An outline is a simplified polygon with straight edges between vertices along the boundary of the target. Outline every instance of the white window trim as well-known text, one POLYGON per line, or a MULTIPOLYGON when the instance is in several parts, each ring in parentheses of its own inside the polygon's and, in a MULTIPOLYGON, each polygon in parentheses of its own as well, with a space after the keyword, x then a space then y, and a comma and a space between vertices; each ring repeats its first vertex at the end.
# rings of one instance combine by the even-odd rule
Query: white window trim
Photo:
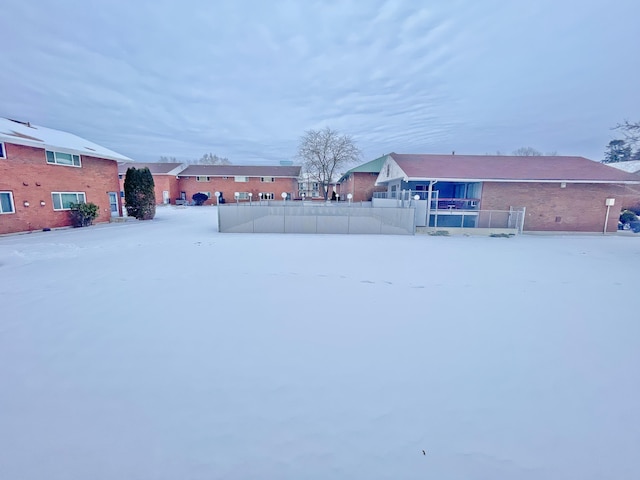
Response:
POLYGON ((262 183, 271 183, 275 182, 275 177, 260 177, 261 184, 262 183))
POLYGON ((238 192, 239 195, 238 196, 237 200, 249 200, 249 192, 238 192))
POLYGON ((210 177, 208 176, 196 176, 196 182, 208 182, 210 181, 210 177))
POLYGON ((4 142, 0 142, 0 159, 5 159, 7 158, 6 153, 6 147, 4 142))
POLYGON ((201 193, 207 195, 207 196, 210 200, 211 196, 211 192, 205 191, 200 191, 196 193, 201 193))
POLYGON ((0 210, 0 215, 5 214, 15 214, 16 212, 15 208, 15 204, 12 191, 0 191, 0 194, 7 194, 9 195, 9 199, 12 210, 12 211, 5 212, 0 210))
MULTIPOLYGON (((58 208, 60 209, 55 208, 55 203, 53 199, 54 194, 55 195, 70 194, 74 194, 76 195, 76 199, 78 199, 77 196, 81 194, 84 196, 84 201, 86 204, 86 193, 84 192, 51 192, 52 198, 52 206, 54 211, 68 211, 71 209, 69 208, 58 208)), ((62 199, 60 195, 60 203, 62 206, 62 199)), ((75 202, 78 203, 80 202, 75 202)))
POLYGON ((82 162, 81 155, 72 153, 64 152, 57 152, 53 150, 45 150, 45 160, 47 164, 52 165, 64 166, 68 167, 81 168, 82 166, 82 162), (72 157, 72 162, 74 156, 78 156, 78 165, 71 164, 71 165, 63 163, 58 163, 56 160, 56 155, 57 153, 61 153, 69 155, 73 156, 72 157), (47 155, 47 152, 52 152, 54 156, 54 162, 49 162, 47 155))
POLYGON ((235 182, 240 183, 246 183, 249 181, 249 177, 247 176, 235 176, 234 179, 235 182))
POLYGON ((264 200, 274 200, 275 198, 275 194, 272 192, 260 192, 259 197, 260 198, 264 200))

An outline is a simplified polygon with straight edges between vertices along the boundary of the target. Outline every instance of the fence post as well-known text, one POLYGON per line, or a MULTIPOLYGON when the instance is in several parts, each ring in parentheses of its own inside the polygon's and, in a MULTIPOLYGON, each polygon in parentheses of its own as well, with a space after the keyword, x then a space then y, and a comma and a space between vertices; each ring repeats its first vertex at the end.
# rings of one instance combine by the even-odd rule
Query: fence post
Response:
POLYGON ((489 210, 489 215, 488 228, 491 228, 492 212, 493 211, 489 210))

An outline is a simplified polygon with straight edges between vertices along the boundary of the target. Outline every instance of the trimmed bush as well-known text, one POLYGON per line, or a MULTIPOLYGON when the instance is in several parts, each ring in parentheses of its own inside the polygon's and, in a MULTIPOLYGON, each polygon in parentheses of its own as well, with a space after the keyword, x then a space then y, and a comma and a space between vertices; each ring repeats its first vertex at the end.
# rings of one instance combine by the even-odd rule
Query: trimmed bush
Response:
POLYGON ((127 170, 125 178, 124 186, 126 207, 128 215, 136 218, 140 220, 149 220, 154 218, 156 210, 154 184, 153 176, 148 168, 137 169, 132 167, 127 170))
POLYGON ((195 206, 200 206, 204 204, 209 198, 206 194, 200 192, 193 194, 192 199, 194 202, 195 206))
POLYGON ((94 220, 98 217, 99 207, 92 203, 72 203, 70 206, 71 209, 69 213, 73 224, 76 227, 83 227, 92 225, 94 220))

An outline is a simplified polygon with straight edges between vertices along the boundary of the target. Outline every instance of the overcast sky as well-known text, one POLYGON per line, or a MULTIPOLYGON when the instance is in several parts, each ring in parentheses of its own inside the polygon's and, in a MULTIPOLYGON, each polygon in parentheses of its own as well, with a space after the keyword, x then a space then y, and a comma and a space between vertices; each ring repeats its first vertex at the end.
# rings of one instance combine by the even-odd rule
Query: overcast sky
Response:
POLYGON ((640 2, 636 0, 448 0, 402 0, 136 1, 3 0, 0 24, 3 40, 0 50, 0 115, 74 133, 139 161, 155 161, 162 155, 187 160, 211 151, 236 163, 271 163, 294 158, 300 136, 307 130, 328 126, 353 136, 363 153, 363 162, 386 153, 506 153, 523 146, 600 160, 607 143, 616 135, 610 128, 625 119, 640 121, 640 2))

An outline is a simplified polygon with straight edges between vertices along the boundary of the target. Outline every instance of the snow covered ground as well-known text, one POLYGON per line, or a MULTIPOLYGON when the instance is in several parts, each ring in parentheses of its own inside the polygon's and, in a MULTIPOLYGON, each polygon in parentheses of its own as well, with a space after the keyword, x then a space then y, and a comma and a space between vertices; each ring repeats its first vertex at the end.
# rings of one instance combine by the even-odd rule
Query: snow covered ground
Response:
POLYGON ((640 479, 640 322, 637 308, 628 307, 639 295, 640 237, 524 236, 514 238, 262 235, 217 234, 214 207, 168 208, 159 209, 157 219, 0 238, 0 474, 1 480, 204 479, 640 479))

